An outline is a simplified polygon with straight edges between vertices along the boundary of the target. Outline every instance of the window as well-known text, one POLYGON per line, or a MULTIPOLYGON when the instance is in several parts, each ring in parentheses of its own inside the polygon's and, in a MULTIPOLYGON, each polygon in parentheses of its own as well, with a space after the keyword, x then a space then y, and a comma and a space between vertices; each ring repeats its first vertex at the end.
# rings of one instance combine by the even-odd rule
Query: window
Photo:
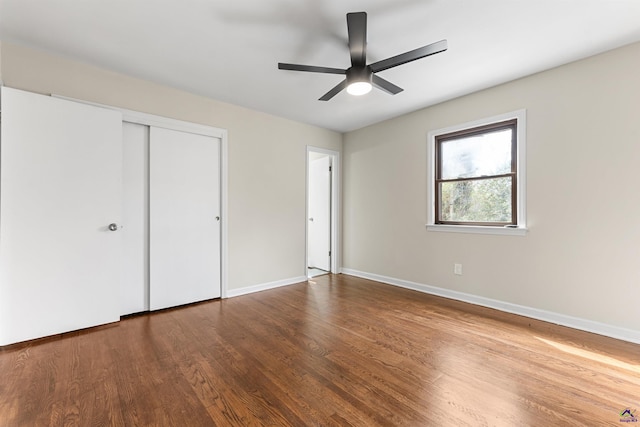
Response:
POLYGON ((436 213, 435 224, 458 224, 494 226, 517 225, 516 193, 516 172, 517 166, 516 157, 517 147, 516 143, 517 119, 507 121, 442 135, 435 136, 436 177, 435 181, 436 213))
POLYGON ((442 231, 482 232, 496 234, 525 234, 524 187, 524 110, 501 116, 430 132, 429 136, 430 178, 429 186, 430 202, 428 229, 442 231))

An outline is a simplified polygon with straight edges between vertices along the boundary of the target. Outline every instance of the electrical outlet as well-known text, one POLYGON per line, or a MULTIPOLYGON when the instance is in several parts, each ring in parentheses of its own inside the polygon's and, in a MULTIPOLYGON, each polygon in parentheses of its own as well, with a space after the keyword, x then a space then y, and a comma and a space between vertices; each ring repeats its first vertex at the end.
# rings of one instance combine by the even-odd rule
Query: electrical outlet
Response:
POLYGON ((454 274, 457 275, 462 275, 463 273, 462 268, 462 264, 460 264, 456 263, 455 265, 454 263, 454 274))

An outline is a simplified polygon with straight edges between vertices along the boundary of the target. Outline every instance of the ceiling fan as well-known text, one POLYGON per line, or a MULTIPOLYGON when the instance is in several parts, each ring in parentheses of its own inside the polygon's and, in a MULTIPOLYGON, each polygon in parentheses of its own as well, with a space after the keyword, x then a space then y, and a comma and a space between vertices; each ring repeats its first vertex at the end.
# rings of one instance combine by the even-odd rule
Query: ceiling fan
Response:
POLYGON ((367 12, 347 13, 348 41, 352 67, 344 69, 284 63, 278 63, 278 69, 287 70, 334 74, 345 74, 347 78, 318 99, 327 102, 346 87, 348 93, 355 95, 363 95, 369 92, 373 86, 393 95, 403 91, 403 89, 376 75, 375 73, 388 69, 447 50, 447 40, 442 40, 389 58, 367 65, 366 61, 367 27, 367 12))

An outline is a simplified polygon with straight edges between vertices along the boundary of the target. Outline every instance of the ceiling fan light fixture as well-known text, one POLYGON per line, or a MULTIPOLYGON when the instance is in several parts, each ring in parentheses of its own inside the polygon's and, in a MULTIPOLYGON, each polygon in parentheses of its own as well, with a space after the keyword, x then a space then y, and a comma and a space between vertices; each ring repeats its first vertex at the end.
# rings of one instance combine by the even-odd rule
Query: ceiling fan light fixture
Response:
POLYGON ((368 93, 372 90, 372 84, 368 82, 364 81, 358 81, 352 83, 348 85, 346 90, 350 94, 355 96, 359 96, 364 95, 368 93))
POLYGON ((351 67, 347 69, 285 63, 278 63, 278 69, 285 70, 310 72, 330 74, 346 74, 346 78, 339 83, 317 100, 322 101, 328 101, 345 89, 352 95, 359 96, 369 93, 373 86, 391 95, 396 95, 404 90, 374 73, 379 72, 405 64, 422 58, 442 52, 447 51, 447 40, 442 40, 383 60, 368 64, 366 58, 367 32, 367 12, 355 12, 346 14, 347 20, 348 44, 350 53, 351 67))
POLYGON ((353 66, 346 71, 347 79, 347 87, 346 89, 349 94, 356 96, 360 96, 369 93, 372 89, 372 78, 373 74, 369 67, 359 67, 353 66))

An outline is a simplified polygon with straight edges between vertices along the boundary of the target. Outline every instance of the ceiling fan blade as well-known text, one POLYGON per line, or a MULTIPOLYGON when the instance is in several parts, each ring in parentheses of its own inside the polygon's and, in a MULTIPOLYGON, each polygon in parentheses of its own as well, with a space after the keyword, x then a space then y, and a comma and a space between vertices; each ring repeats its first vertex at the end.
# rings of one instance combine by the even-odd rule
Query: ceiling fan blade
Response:
POLYGON ((327 101, 334 97, 336 95, 341 91, 346 88, 347 84, 347 80, 345 79, 320 98, 318 99, 322 101, 327 101))
POLYGON ((346 70, 334 68, 304 65, 283 63, 278 63, 278 69, 285 70, 299 71, 310 72, 322 73, 335 74, 346 74, 346 70))
POLYGON ((348 41, 352 66, 359 67, 364 67, 366 64, 366 51, 367 29, 367 16, 366 12, 347 13, 348 41))
POLYGON ((404 90, 403 89, 384 79, 376 75, 372 75, 372 82, 374 86, 392 95, 394 95, 404 90))
POLYGON ((381 61, 370 64, 370 68, 374 73, 398 66, 428 56, 442 52, 447 50, 447 40, 443 40, 431 44, 381 61))

